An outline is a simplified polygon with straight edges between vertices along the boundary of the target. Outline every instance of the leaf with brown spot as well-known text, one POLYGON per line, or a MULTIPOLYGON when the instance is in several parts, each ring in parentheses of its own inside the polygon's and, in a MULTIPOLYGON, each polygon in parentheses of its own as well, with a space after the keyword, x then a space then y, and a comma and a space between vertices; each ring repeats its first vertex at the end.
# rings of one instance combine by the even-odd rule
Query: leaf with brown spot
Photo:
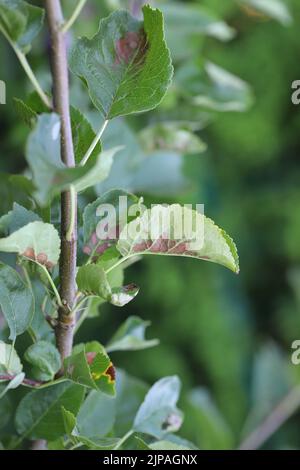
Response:
POLYGON ((49 268, 57 264, 59 259, 60 251, 60 237, 53 225, 39 221, 35 221, 26 225, 5 238, 0 239, 0 251, 7 252, 17 253, 22 256, 38 262, 49 268))
POLYGON ((99 30, 92 39, 80 38, 75 45, 70 56, 70 68, 87 86, 91 98, 95 106, 102 114, 105 119, 111 119, 117 116, 146 111, 155 108, 163 98, 171 81, 173 70, 169 51, 165 43, 162 13, 157 9, 153 9, 148 5, 143 8, 144 21, 140 21, 134 18, 126 11, 116 11, 107 18, 100 21, 99 30))

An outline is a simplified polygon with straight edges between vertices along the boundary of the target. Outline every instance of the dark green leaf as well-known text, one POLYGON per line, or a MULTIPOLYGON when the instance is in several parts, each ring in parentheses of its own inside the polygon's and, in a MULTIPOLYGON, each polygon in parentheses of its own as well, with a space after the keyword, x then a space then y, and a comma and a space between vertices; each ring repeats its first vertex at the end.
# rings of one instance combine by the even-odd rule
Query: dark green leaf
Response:
POLYGON ((43 389, 30 392, 22 399, 17 409, 15 422, 18 433, 24 437, 32 439, 40 439, 55 440, 64 434, 64 423, 61 410, 62 405, 76 415, 82 402, 85 392, 83 387, 66 382, 43 389))
POLYGON ((0 233, 3 233, 3 235, 8 235, 26 225, 31 222, 37 221, 41 221, 40 217, 36 214, 20 205, 15 202, 13 205, 13 209, 7 214, 0 218, 0 233))
POLYGON ((79 39, 72 52, 70 62, 71 70, 87 84, 91 98, 94 104, 107 120, 114 117, 149 110, 157 106, 165 94, 172 77, 172 67, 169 52, 164 40, 163 19, 161 12, 146 5, 143 9, 144 17, 144 22, 137 21, 127 11, 118 11, 111 14, 108 18, 101 20, 98 33, 90 40, 86 38, 79 39))
MULTIPOLYGON (((74 149, 76 164, 79 164, 82 160, 94 139, 96 135, 91 125, 87 119, 77 108, 71 107, 71 120, 73 141, 74 149)), ((102 143, 98 142, 90 158, 97 158, 101 151, 101 144, 102 143)))

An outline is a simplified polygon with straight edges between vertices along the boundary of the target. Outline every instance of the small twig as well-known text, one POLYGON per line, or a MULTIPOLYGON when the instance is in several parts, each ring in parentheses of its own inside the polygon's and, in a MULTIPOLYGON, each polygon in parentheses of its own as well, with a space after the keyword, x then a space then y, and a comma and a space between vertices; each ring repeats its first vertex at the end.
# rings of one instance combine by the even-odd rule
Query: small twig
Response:
POLYGON ((64 24, 61 29, 62 32, 65 33, 70 29, 80 14, 87 0, 79 0, 79 1, 72 14, 70 18, 64 24))
POLYGON ((87 151, 80 163, 80 166, 84 166, 85 165, 92 154, 96 146, 100 140, 105 129, 109 121, 107 120, 105 120, 102 125, 87 151))
POLYGON ((77 201, 77 194, 74 186, 72 184, 70 187, 70 217, 69 226, 66 235, 66 240, 70 242, 72 241, 72 237, 74 230, 76 222, 77 201))
POLYGON ((297 386, 291 390, 276 407, 271 413, 239 446, 239 450, 254 450, 260 448, 282 425, 286 421, 296 412, 300 405, 300 386, 297 386))
MULTIPOLYGON (((24 378, 22 384, 27 385, 31 387, 36 387, 42 385, 44 382, 32 380, 33 379, 24 378)), ((0 380, 3 381, 10 381, 14 379, 15 377, 14 375, 6 374, 1 374, 0 376, 0 380)))
MULTIPOLYGON (((32 379, 24 378, 22 382, 22 385, 27 386, 31 388, 45 388, 62 382, 68 380, 65 378, 57 379, 54 381, 47 381, 49 382, 41 381, 37 381, 32 379)), ((16 376, 15 375, 7 374, 0 374, 0 381, 9 381, 13 380, 16 376)))

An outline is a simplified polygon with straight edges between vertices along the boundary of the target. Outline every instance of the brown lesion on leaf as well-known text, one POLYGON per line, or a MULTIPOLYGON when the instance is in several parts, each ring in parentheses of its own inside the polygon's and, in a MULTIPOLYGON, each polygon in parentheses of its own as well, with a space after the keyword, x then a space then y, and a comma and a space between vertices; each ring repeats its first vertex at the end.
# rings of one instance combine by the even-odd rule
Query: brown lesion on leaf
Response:
POLYGON ((51 261, 48 260, 48 256, 44 253, 40 253, 36 255, 36 254, 33 248, 32 247, 28 247, 21 255, 22 256, 29 259, 33 261, 35 261, 42 265, 44 265, 47 269, 51 269, 55 266, 54 265, 51 261))
POLYGON ((112 231, 112 233, 107 233, 106 239, 98 239, 96 232, 93 232, 87 244, 83 246, 83 252, 87 255, 92 257, 92 261, 95 262, 99 256, 103 254, 107 249, 116 244, 119 236, 119 226, 116 226, 112 231))
POLYGON ((118 64, 123 64, 121 63, 129 64, 131 63, 137 65, 143 62, 147 49, 147 40, 146 35, 143 29, 142 29, 137 32, 130 31, 125 34, 125 36, 116 41, 115 45, 116 55, 115 63, 118 64))
POLYGON ((112 363, 110 363, 104 374, 104 375, 108 377, 109 384, 110 383, 114 383, 116 379, 116 372, 115 368, 112 363))

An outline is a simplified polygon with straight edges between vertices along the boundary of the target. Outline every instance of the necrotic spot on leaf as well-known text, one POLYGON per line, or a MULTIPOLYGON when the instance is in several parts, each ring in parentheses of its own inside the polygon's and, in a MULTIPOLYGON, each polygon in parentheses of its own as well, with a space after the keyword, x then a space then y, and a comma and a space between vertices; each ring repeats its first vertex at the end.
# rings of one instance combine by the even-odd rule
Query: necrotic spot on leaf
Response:
POLYGON ((146 50, 146 37, 144 31, 140 30, 139 32, 129 32, 122 38, 116 41, 116 64, 119 64, 123 62, 127 64, 133 61, 133 63, 139 63, 143 58, 145 54, 146 50))
POLYGON ((23 256, 34 261, 36 261, 41 264, 45 266, 49 269, 51 269, 54 265, 52 262, 48 261, 48 258, 46 254, 44 253, 40 253, 37 255, 36 255, 34 250, 32 247, 28 247, 22 254, 22 256, 23 256))
POLYGON ((110 364, 106 371, 105 370, 105 375, 109 377, 109 382, 111 383, 115 381, 116 377, 116 372, 114 367, 112 363, 110 363, 110 364))

